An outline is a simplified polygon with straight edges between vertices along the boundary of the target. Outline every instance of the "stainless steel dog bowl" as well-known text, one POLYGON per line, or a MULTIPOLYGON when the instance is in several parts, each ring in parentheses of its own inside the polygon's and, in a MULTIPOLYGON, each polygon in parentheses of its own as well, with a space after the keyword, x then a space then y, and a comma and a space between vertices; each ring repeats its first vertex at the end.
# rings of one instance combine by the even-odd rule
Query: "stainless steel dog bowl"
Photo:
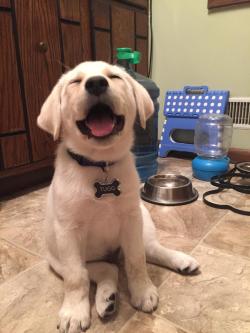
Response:
POLYGON ((141 190, 141 195, 142 199, 151 203, 159 204, 164 205, 177 205, 186 204, 196 200, 198 198, 198 194, 197 190, 193 187, 191 182, 188 178, 181 175, 171 174, 160 174, 148 178, 141 190))

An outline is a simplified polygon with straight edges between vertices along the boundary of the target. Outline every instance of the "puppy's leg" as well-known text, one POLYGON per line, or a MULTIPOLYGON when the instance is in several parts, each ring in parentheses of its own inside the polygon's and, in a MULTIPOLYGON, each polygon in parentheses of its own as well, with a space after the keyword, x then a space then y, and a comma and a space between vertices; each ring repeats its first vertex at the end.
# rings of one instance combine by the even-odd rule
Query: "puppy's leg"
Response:
POLYGON ((148 262, 164 266, 183 273, 191 273, 198 269, 199 265, 197 261, 192 257, 182 252, 177 251, 168 249, 161 245, 158 241, 156 235, 155 227, 150 215, 146 207, 142 203, 141 205, 142 212, 143 218, 143 236, 146 254, 146 258, 148 262))
POLYGON ((129 288, 131 296, 131 302, 134 307, 145 312, 151 312, 156 309, 158 302, 158 295, 156 287, 152 283, 147 273, 145 253, 142 234, 142 217, 140 209, 136 208, 129 212, 123 221, 121 236, 121 244, 125 259, 125 267, 127 275, 129 288))
POLYGON ((60 310, 59 315, 60 320, 59 327, 59 333, 78 333, 85 330, 89 327, 90 323, 89 285, 89 281, 87 269, 83 266, 83 259, 80 253, 79 236, 79 230, 75 229, 62 229, 57 222, 58 229, 56 235, 57 245, 60 263, 61 263, 61 274, 64 280, 64 287, 65 291, 63 304, 60 310))
POLYGON ((94 281, 97 285, 96 295, 95 300, 96 308, 97 312, 101 318, 105 318, 111 315, 116 312, 117 308, 118 296, 117 288, 118 282, 118 267, 110 263, 102 262, 87 263, 87 269, 89 273, 90 280, 94 281))

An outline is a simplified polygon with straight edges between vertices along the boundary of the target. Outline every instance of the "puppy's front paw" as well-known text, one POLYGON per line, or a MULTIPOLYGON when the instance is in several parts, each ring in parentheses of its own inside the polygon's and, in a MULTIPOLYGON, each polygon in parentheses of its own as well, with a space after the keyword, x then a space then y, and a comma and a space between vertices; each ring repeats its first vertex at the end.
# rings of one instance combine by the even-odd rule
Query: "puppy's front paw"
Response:
POLYGON ((104 286, 99 288, 98 288, 96 296, 96 308, 98 315, 102 318, 106 318, 112 315, 116 312, 117 308, 117 302, 118 297, 117 290, 111 287, 104 286))
POLYGON ((131 292, 131 302, 134 307, 141 311, 149 313, 154 311, 157 307, 159 299, 157 289, 152 283, 149 283, 145 284, 137 285, 137 288, 133 288, 133 292, 131 292))
POLYGON ((199 266, 199 263, 191 256, 181 252, 177 252, 176 250, 176 254, 173 256, 172 261, 173 269, 183 274, 190 274, 198 270, 199 266))
POLYGON ((89 301, 87 300, 83 300, 77 304, 72 304, 68 303, 63 305, 59 313, 59 317, 60 321, 58 327, 60 333, 77 333, 84 332, 89 328, 90 324, 90 312, 89 301))

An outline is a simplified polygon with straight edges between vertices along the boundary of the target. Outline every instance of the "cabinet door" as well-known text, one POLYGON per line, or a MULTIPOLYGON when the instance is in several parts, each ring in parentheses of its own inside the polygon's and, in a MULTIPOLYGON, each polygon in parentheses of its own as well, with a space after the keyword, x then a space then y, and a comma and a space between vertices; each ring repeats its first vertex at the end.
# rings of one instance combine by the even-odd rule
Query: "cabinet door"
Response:
POLYGON ((148 74, 148 17, 147 13, 137 12, 136 13, 136 50, 140 51, 141 55, 141 60, 140 62, 136 67, 137 72, 143 75, 147 76, 148 74))
POLYGON ((6 8, 10 8, 11 7, 10 2, 10 0, 0 0, 0 6, 6 8))
POLYGON ((116 54, 116 48, 121 47, 127 47, 135 49, 135 12, 131 9, 120 6, 113 4, 112 7, 112 37, 113 53, 114 59, 116 54))
POLYGON ((104 0, 93 0, 91 3, 92 7, 91 7, 93 23, 94 28, 106 30, 110 30, 110 4, 108 1, 104 0))
POLYGON ((100 60, 112 63, 111 36, 110 8, 110 2, 103 0, 93 0, 91 3, 92 18, 93 30, 93 34, 94 58, 96 60, 100 60))
POLYGON ((137 64, 136 69, 137 72, 145 76, 149 75, 148 74, 148 46, 147 39, 137 38, 136 41, 136 50, 140 52, 141 54, 141 59, 139 64, 137 64))
POLYGON ((13 135, 0 138, 0 143, 2 154, 3 164, 3 168, 6 169, 15 167, 27 164, 30 162, 29 158, 28 147, 27 138, 26 134, 16 134, 18 135, 13 135))
POLYGON ((81 29, 80 24, 78 25, 66 23, 62 23, 61 25, 62 37, 63 44, 64 58, 64 63, 66 68, 73 68, 80 63, 84 61, 82 44, 81 39, 82 41, 81 34, 81 29))
POLYGON ((89 16, 90 16, 89 2, 86 0, 60 0, 60 19, 62 35, 63 61, 66 69, 68 68, 72 68, 80 63, 84 61, 90 60, 92 58, 91 41, 90 20, 89 16))
POLYGON ((17 0, 14 2, 15 8, 18 37, 20 52, 21 64, 23 72, 24 86, 27 108, 30 134, 32 145, 32 153, 34 161, 45 159, 53 154, 54 146, 52 138, 37 127, 36 120, 43 102, 49 94, 52 88, 61 75, 61 55, 59 39, 59 29, 57 7, 57 0, 17 0))
POLYGON ((79 0, 59 0, 60 10, 60 17, 66 20, 75 21, 80 21, 80 5, 79 0))
POLYGON ((133 50, 138 49, 142 54, 142 62, 137 67, 138 72, 147 75, 147 65, 148 59, 147 52, 148 44, 147 46, 148 30, 148 19, 146 7, 147 7, 147 0, 128 1, 129 5, 124 4, 117 1, 96 0, 92 0, 91 4, 93 35, 94 56, 95 60, 102 60, 115 63, 116 61, 116 48, 121 47, 131 47, 133 50), (140 6, 146 8, 138 8, 140 6), (132 6, 133 5, 139 6, 138 7, 132 6))
POLYGON ((20 87, 16 57, 16 52, 13 35, 12 22, 11 13, 5 12, 0 12, 0 82, 0 89, 1 93, 0 102, 0 134, 12 133, 25 130, 23 111, 20 87))
POLYGON ((111 41, 110 32, 106 31, 101 31, 95 30, 94 36, 95 42, 95 59, 98 60, 105 61, 109 63, 113 63, 112 62, 111 41))

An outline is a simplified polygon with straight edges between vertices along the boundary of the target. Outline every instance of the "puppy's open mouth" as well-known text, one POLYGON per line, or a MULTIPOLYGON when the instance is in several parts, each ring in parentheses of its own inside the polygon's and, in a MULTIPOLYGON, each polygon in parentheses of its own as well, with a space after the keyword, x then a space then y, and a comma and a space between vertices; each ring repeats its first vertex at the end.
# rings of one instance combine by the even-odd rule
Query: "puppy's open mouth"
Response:
POLYGON ((90 108, 90 109, 86 118, 87 119, 76 121, 77 125, 82 134, 89 136, 87 137, 92 137, 100 139, 106 138, 112 135, 119 133, 123 129, 125 120, 124 116, 120 116, 115 114, 110 106, 106 104, 102 103, 98 103, 90 108))

